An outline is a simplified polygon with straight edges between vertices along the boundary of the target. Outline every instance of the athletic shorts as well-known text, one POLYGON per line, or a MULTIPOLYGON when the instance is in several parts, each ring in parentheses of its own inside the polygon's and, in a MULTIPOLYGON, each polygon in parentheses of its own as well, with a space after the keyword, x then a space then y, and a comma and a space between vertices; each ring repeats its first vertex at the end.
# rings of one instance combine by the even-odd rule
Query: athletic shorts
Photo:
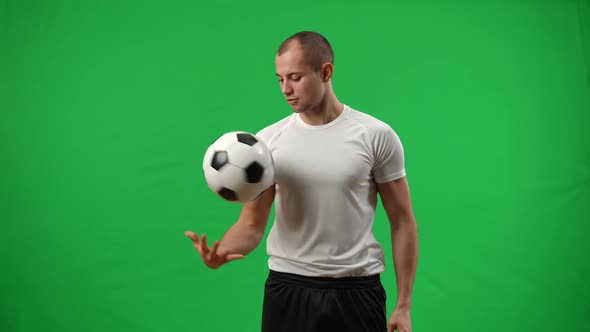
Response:
POLYGON ((309 277, 292 274, 276 272, 271 270, 267 279, 265 286, 262 321, 262 332, 387 332, 386 313, 386 294, 381 282, 379 274, 365 277, 351 277, 335 278, 309 277))

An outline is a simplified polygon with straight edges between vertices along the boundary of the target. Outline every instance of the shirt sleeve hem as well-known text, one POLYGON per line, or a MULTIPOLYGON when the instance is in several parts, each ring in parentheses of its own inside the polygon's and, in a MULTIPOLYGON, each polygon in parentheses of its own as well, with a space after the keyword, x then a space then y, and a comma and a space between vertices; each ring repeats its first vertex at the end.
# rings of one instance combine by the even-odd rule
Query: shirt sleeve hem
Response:
POLYGON ((385 176, 384 176, 377 178, 376 176, 375 181, 377 183, 384 183, 399 179, 405 176, 406 176, 406 174, 405 169, 398 172, 385 176))

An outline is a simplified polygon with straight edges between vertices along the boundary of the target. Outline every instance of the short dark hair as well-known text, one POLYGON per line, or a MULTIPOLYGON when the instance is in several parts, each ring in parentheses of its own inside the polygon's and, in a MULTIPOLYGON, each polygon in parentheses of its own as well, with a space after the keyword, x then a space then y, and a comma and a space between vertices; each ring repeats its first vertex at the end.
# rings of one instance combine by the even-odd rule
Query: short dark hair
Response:
POLYGON ((334 64, 334 53, 330 44, 326 38, 317 32, 307 31, 301 31, 289 37, 279 46, 277 55, 280 55, 286 51, 287 51, 290 45, 294 41, 298 41, 303 50, 306 61, 315 71, 321 71, 323 64, 327 63, 334 64))

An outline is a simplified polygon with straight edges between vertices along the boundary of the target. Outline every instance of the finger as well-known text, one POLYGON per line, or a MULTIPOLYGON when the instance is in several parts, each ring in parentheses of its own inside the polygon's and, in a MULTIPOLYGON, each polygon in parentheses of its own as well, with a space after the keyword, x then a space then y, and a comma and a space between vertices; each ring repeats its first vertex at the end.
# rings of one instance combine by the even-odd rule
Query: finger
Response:
POLYGON ((392 323, 394 324, 390 324, 389 327, 390 331, 389 329, 388 332, 393 332, 397 330, 398 328, 398 327, 397 323, 392 323))
POLYGON ((203 253, 201 247, 198 245, 196 245, 194 246, 196 250, 201 256, 202 257, 203 257, 203 253))
POLYGON ((239 259, 243 259, 245 256, 241 254, 229 254, 225 256, 225 260, 228 262, 230 262, 239 259))
POLYGON ((207 241, 206 236, 204 233, 201 237, 201 249, 204 255, 205 254, 209 252, 209 248, 207 244, 207 241))
POLYGON ((185 231, 185 236, 189 237, 193 242, 197 242, 198 244, 199 240, 199 239, 195 233, 191 231, 185 231))
POLYGON ((195 249, 202 255, 202 250, 200 246, 200 242, 198 236, 194 233, 186 230, 185 235, 190 238, 193 244, 195 249))

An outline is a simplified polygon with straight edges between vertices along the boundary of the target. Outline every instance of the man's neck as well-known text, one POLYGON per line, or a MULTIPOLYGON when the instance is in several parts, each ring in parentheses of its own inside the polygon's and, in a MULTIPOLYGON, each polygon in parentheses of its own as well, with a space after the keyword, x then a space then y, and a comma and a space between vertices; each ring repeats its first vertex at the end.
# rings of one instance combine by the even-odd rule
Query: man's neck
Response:
POLYGON ((329 98, 324 102, 320 104, 315 108, 305 112, 300 113, 301 118, 306 124, 313 125, 317 126, 326 124, 336 119, 343 111, 344 105, 338 101, 335 95, 333 98, 329 98))

